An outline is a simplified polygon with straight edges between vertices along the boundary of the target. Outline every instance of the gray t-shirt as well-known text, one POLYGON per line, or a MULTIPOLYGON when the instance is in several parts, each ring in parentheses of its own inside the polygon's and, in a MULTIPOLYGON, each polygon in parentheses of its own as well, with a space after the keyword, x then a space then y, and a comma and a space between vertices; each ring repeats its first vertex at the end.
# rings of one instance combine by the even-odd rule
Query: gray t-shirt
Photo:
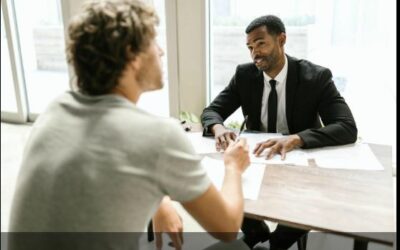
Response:
POLYGON ((10 232, 143 232, 159 204, 163 196, 168 195, 173 199, 181 202, 193 200, 205 192, 211 183, 201 164, 201 157, 197 155, 177 120, 156 117, 138 108, 126 99, 116 95, 108 95, 92 97, 75 92, 67 92, 50 105, 35 123, 25 149, 22 165, 16 187, 10 222, 10 232))

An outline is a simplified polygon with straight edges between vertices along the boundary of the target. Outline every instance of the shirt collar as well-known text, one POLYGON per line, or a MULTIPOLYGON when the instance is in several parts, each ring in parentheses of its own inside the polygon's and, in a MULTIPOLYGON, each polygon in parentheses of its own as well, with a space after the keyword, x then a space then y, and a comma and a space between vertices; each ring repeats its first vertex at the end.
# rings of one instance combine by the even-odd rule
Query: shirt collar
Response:
MULTIPOLYGON (((288 70, 287 56, 285 54, 285 60, 284 67, 282 69, 275 78, 277 86, 280 83, 284 82, 287 76, 288 70)), ((264 72, 263 73, 265 82, 269 83, 269 82, 272 78, 269 76, 264 72)))

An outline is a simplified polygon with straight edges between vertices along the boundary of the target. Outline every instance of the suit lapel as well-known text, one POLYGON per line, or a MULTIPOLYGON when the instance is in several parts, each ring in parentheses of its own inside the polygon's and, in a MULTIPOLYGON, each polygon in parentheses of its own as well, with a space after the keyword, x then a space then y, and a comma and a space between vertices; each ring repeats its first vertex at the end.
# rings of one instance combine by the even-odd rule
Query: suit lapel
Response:
POLYGON ((259 70, 254 81, 254 85, 252 93, 252 104, 253 108, 250 110, 254 110, 254 118, 255 118, 253 126, 254 126, 253 130, 258 130, 260 129, 261 117, 261 111, 262 99, 264 87, 264 80, 263 75, 261 70, 259 70))
POLYGON ((286 115, 289 131, 289 133, 292 133, 293 129, 293 116, 292 116, 294 100, 295 99, 295 95, 298 84, 297 70, 297 66, 294 58, 287 56, 288 60, 288 72, 286 86, 286 115))

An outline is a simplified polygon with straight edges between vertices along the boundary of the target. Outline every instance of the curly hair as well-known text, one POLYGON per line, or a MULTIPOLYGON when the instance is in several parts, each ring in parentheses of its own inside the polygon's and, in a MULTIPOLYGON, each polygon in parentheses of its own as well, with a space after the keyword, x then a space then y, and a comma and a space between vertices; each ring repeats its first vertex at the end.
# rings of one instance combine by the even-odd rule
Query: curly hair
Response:
POLYGON ((72 64, 77 78, 77 87, 82 93, 90 95, 97 95, 108 94, 118 84, 118 80, 121 76, 126 64, 141 52, 147 49, 155 35, 155 26, 159 21, 158 17, 153 8, 138 0, 99 0, 85 3, 83 12, 76 16, 70 23, 68 29, 67 56, 68 62, 72 64))

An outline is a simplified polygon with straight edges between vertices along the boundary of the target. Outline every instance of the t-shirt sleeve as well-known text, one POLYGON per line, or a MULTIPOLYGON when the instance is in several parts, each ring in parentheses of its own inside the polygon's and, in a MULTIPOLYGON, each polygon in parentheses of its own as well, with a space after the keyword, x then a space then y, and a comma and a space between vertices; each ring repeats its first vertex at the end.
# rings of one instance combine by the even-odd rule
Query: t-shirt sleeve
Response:
POLYGON ((201 165, 202 156, 196 154, 194 149, 191 143, 187 137, 182 127, 178 123, 177 121, 172 121, 168 125, 160 145, 161 149, 157 163, 158 177, 158 182, 162 191, 172 199, 180 202, 184 202, 192 200, 200 196, 208 189, 211 184, 211 182, 205 170, 201 165))

